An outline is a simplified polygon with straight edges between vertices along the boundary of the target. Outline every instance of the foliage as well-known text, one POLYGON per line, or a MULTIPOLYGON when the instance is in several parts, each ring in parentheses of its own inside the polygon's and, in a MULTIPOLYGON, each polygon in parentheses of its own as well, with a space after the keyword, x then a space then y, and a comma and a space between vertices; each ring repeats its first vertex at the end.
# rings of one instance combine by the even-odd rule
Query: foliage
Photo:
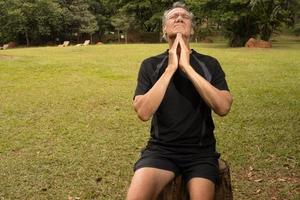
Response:
POLYGON ((72 22, 73 32, 77 34, 77 36, 78 36, 83 33, 87 33, 91 35, 96 32, 97 29, 98 31, 98 27, 97 23, 96 18, 89 10, 89 5, 88 5, 86 0, 73 0, 69 7, 69 9, 72 15, 72 22))
POLYGON ((164 1, 154 0, 155 1, 149 0, 144 1, 140 0, 131 1, 127 0, 122 1, 124 4, 123 9, 129 16, 133 16, 136 21, 137 24, 141 31, 150 32, 160 32, 162 24, 161 23, 161 19, 164 10, 172 5, 173 1, 167 0, 164 1))
POLYGON ((256 26, 256 20, 253 14, 250 12, 248 7, 249 1, 243 0, 222 0, 218 1, 214 0, 203 0, 199 1, 191 1, 191 5, 193 5, 193 8, 196 8, 196 15, 202 16, 205 21, 205 23, 209 23, 208 27, 220 29, 221 27, 224 34, 229 40, 229 45, 233 47, 244 46, 245 42, 251 37, 255 37, 258 33, 258 30, 256 26))
MULTIPOLYGON (((155 33, 159 35, 162 26, 161 19, 164 10, 170 7, 174 1, 168 0, 98 0, 32 0, 28 1, 18 0, 11 0, 7 1, 0 1, 0 44, 12 41, 23 44, 44 44, 49 42, 53 43, 60 42, 64 40, 79 40, 87 37, 96 36, 98 41, 107 32, 123 31, 155 33)), ((230 46, 243 46, 246 40, 250 37, 254 37, 259 36, 263 39, 268 40, 284 23, 292 27, 295 23, 294 31, 297 33, 299 21, 299 0, 185 0, 186 5, 195 13, 195 29, 196 37, 203 37, 209 33, 218 32, 222 31, 227 38, 228 36, 230 46)))
POLYGON ((283 23, 284 23, 288 25, 292 25, 293 23, 293 12, 292 7, 297 3, 296 1, 284 0, 251 0, 250 5, 252 10, 255 14, 257 19, 257 24, 260 31, 261 40, 262 39, 268 42, 272 34, 277 32, 283 23))
POLYGON ((53 1, 43 0, 36 0, 24 2, 17 0, 13 0, 9 1, 5 1, 0 3, 0 12, 3 13, 0 18, 0 30, 2 37, 3 42, 14 40, 25 37, 27 45, 29 45, 31 40, 38 42, 44 37, 50 37, 54 33, 60 30, 61 19, 61 15, 62 11, 57 2, 53 1))
POLYGON ((300 35, 300 22, 299 22, 295 24, 292 31, 293 31, 294 34, 298 36, 300 35))
POLYGON ((292 25, 293 31, 294 34, 299 36, 300 34, 300 2, 296 0, 291 1, 293 2, 291 7, 293 15, 293 20, 294 24, 292 25))
POLYGON ((263 40, 269 40, 273 33, 279 30, 282 24, 292 25, 294 22, 293 18, 296 11, 295 9, 295 5, 299 5, 297 1, 293 0, 222 0, 218 1, 214 0, 204 0, 196 1, 190 0, 189 3, 196 14, 202 18, 201 24, 202 22, 208 23, 210 20, 210 28, 218 28, 218 30, 221 26, 225 36, 229 38, 229 46, 243 46, 250 37, 255 37, 259 35, 263 40))
POLYGON ((114 27, 113 26, 111 22, 111 16, 113 16, 117 14, 119 7, 120 6, 116 0, 110 0, 112 1, 104 0, 90 0, 89 3, 90 6, 89 9, 94 16, 95 16, 97 21, 98 27, 97 33, 101 36, 104 35, 105 31, 113 30, 114 27))

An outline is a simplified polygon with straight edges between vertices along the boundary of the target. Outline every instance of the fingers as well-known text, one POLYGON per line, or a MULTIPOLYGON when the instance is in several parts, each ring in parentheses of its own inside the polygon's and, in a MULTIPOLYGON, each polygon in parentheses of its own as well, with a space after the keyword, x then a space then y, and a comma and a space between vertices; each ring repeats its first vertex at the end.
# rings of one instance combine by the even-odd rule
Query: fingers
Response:
POLYGON ((179 43, 181 37, 181 33, 177 33, 177 35, 173 44, 170 50, 175 53, 179 43))
POLYGON ((189 66, 190 64, 189 57, 190 57, 189 53, 189 49, 182 35, 179 35, 179 44, 181 51, 179 59, 179 66, 185 73, 185 68, 189 66))
POLYGON ((186 50, 188 50, 187 46, 186 45, 186 44, 183 39, 182 34, 180 34, 179 36, 178 34, 179 44, 181 48, 181 49, 186 50))
POLYGON ((177 70, 179 61, 179 56, 177 50, 178 52, 179 46, 179 41, 180 37, 177 35, 172 46, 169 51, 169 56, 168 65, 170 68, 171 69, 175 72, 177 70))

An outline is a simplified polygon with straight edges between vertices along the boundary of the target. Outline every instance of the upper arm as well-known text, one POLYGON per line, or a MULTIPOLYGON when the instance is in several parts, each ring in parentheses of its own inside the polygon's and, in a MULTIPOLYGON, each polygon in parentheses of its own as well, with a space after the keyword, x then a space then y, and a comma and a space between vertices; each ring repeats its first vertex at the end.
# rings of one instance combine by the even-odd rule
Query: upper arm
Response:
POLYGON ((229 91, 229 88, 227 82, 225 78, 225 74, 221 67, 219 62, 215 59, 214 62, 214 67, 212 75, 213 75, 212 78, 211 84, 218 89, 221 90, 229 91))
POLYGON ((139 95, 142 95, 149 91, 151 87, 151 77, 150 79, 151 73, 151 68, 152 68, 150 63, 146 60, 144 60, 141 65, 138 74, 137 81, 137 85, 135 91, 134 98, 139 95))
POLYGON ((144 60, 141 65, 139 70, 137 80, 137 84, 134 95, 133 100, 133 106, 135 111, 137 112, 141 106, 142 102, 141 100, 147 92, 151 89, 152 85, 151 80, 151 71, 152 67, 148 60, 144 60))

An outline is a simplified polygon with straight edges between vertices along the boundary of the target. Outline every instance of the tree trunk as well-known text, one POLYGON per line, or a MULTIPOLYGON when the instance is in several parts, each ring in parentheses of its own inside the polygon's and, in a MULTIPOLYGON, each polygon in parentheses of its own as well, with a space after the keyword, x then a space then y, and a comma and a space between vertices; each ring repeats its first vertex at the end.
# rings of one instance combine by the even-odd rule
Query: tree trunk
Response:
POLYGON ((269 41, 271 37, 272 33, 272 30, 269 28, 263 28, 261 31, 261 39, 265 41, 269 41))
POLYGON ((25 35, 27 48, 30 44, 29 39, 29 38, 27 30, 25 30, 25 35))

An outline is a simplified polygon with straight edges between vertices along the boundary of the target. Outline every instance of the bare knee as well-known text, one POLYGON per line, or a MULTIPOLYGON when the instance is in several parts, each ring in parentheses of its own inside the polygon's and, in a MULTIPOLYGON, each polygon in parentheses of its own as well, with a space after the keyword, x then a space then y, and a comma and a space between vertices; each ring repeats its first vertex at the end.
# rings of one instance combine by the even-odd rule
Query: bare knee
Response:
POLYGON ((213 182, 207 179, 201 178, 192 178, 188 183, 188 188, 190 195, 190 199, 193 200, 212 200, 214 199, 215 185, 213 182))
POLYGON ((153 194, 145 193, 142 191, 131 191, 129 190, 127 194, 126 200, 151 200, 155 199, 155 196, 153 194))
POLYGON ((156 198, 159 194, 159 193, 168 182, 174 178, 174 173, 169 171, 152 168, 142 168, 138 170, 137 170, 134 175, 132 179, 132 181, 127 194, 127 200, 151 200, 156 199, 156 198))
POLYGON ((152 200, 156 198, 155 196, 156 188, 155 188, 151 185, 145 186, 147 185, 141 184, 134 178, 133 179, 129 188, 127 194, 126 200, 152 200))

